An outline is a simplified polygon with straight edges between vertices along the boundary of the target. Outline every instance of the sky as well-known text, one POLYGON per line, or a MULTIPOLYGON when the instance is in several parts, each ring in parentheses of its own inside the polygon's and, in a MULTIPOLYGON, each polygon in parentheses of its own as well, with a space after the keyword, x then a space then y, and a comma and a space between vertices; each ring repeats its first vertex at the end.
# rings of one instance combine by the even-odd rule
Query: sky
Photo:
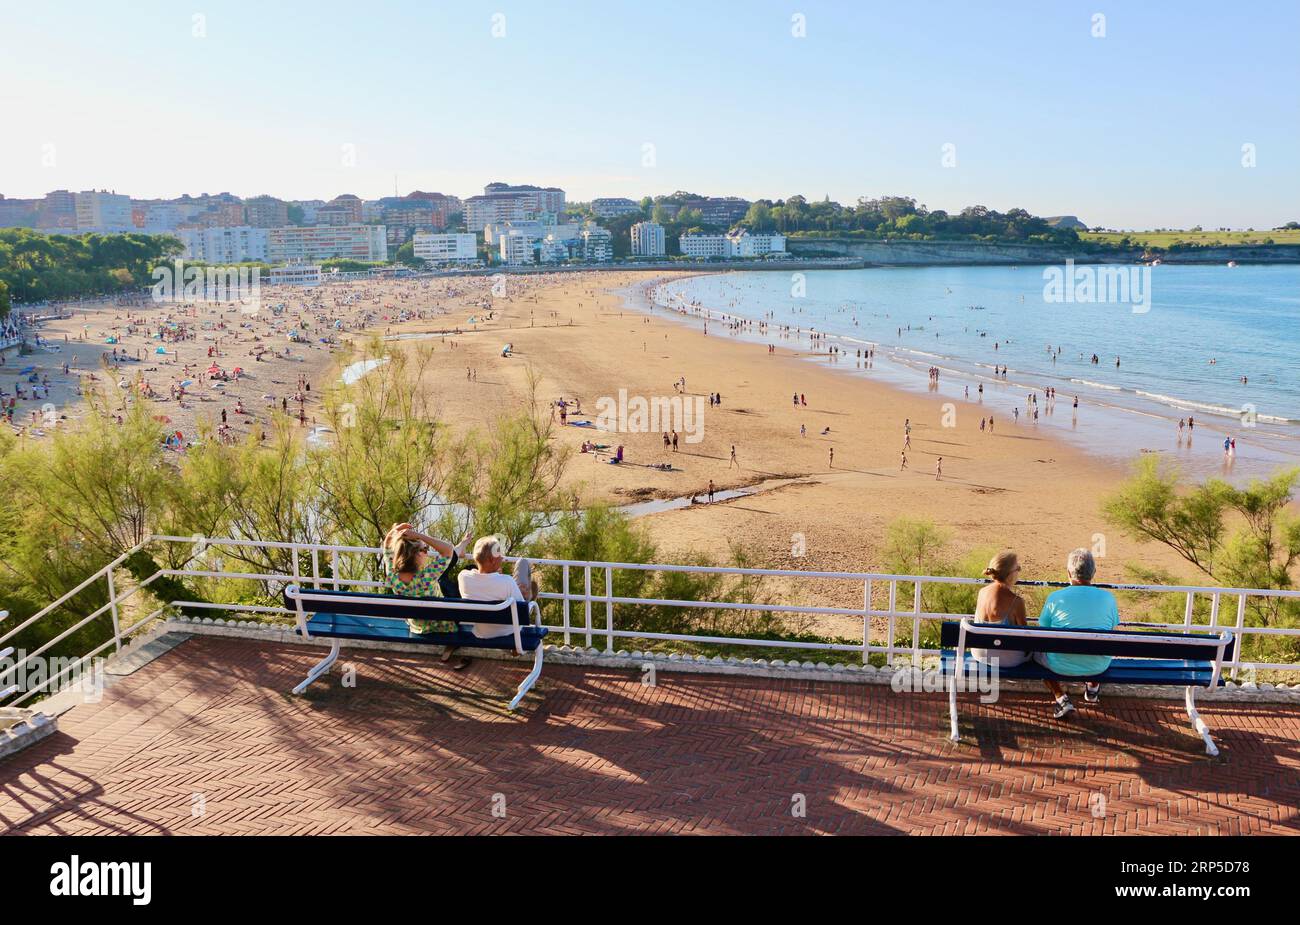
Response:
POLYGON ((933 209, 1021 207, 1040 215, 1076 214, 1092 227, 1270 228, 1300 218, 1300 8, 1299 0, 893 0, 641 0, 454 0, 314 0, 131 0, 130 5, 84 0, 0 1, 0 194, 33 198, 53 189, 112 189, 141 199, 213 192, 325 200, 347 191, 368 199, 417 189, 469 196, 491 181, 561 186, 570 200, 689 192, 775 199, 797 194, 852 204, 859 196, 907 195, 933 209))

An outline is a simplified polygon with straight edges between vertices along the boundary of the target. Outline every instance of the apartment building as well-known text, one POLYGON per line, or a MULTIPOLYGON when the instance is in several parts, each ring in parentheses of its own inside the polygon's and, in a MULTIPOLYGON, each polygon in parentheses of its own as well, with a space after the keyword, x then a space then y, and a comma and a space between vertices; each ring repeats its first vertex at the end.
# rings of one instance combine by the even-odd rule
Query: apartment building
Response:
POLYGON ((615 198, 597 198, 592 200, 591 205, 592 212, 599 218, 613 218, 625 215, 640 213, 640 204, 630 199, 613 197, 615 198))
POLYGON ((245 201, 246 222, 249 226, 266 229, 287 226, 289 222, 288 213, 288 203, 268 195, 258 195, 245 201))
POLYGON ((696 259, 725 258, 729 259, 762 257, 771 254, 785 254, 786 238, 779 234, 752 234, 742 230, 725 235, 683 234, 679 240, 683 255, 696 259))
POLYGON ((412 237, 414 257, 437 264, 444 263, 463 263, 472 262, 478 259, 476 235, 466 233, 444 233, 416 232, 412 237))
POLYGON ((126 232, 134 229, 132 218, 132 205, 129 196, 116 194, 106 191, 84 191, 74 194, 74 206, 76 214, 76 228, 78 232, 126 232))
POLYGON ((266 261, 268 257, 270 229, 249 226, 179 229, 173 233, 185 247, 184 259, 217 264, 228 264, 255 261, 266 261))
POLYGON ((660 257, 666 255, 666 238, 663 226, 653 222, 640 222, 633 225, 630 230, 631 240, 631 256, 646 257, 660 257))
POLYGON ((606 262, 611 260, 613 255, 612 244, 612 234, 608 229, 589 223, 583 230, 581 234, 582 246, 582 260, 589 262, 606 262))
POLYGON ((530 234, 516 230, 512 230, 498 237, 498 246, 499 258, 502 263, 512 266, 531 264, 535 262, 537 239, 530 234))
POLYGON ((336 258, 345 258, 366 261, 384 261, 388 259, 386 228, 382 225, 349 224, 340 226, 324 225, 268 229, 267 258, 272 263, 310 262, 336 258))
POLYGON ((64 232, 75 231, 77 224, 75 194, 67 190, 56 190, 46 194, 40 204, 37 225, 39 229, 47 231, 64 232))
POLYGON ((502 183, 487 184, 483 195, 471 197, 464 201, 464 212, 468 231, 481 233, 487 225, 541 218, 545 215, 557 216, 563 212, 565 201, 564 191, 557 188, 542 188, 534 186, 512 186, 502 183))

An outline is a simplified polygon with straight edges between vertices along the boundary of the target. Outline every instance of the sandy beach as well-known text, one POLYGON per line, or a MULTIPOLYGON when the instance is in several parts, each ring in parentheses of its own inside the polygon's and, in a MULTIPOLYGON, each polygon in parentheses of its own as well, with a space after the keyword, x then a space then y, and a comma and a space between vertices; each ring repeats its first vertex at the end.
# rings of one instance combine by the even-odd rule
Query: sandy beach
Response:
MULTIPOLYGON (((843 376, 821 355, 774 338, 774 349, 741 340, 720 326, 632 309, 628 302, 666 275, 630 271, 505 277, 504 295, 490 277, 343 283, 312 289, 265 289, 262 310, 248 315, 236 307, 103 304, 39 328, 49 347, 0 367, 0 387, 12 395, 21 368, 35 366, 49 396, 17 402, 14 424, 39 440, 44 402, 54 403, 65 427, 86 412, 79 391, 98 383, 111 395, 152 386, 158 413, 188 442, 202 418, 217 426, 224 408, 233 440, 281 407, 311 427, 322 389, 338 379, 340 344, 385 335, 391 351, 428 346, 435 352, 424 386, 436 393, 441 416, 454 426, 482 426, 527 401, 529 370, 540 378, 539 402, 566 404, 566 425, 555 408, 557 438, 574 451, 566 480, 585 500, 634 507, 667 557, 702 551, 722 560, 737 543, 761 566, 818 570, 879 570, 887 524, 902 516, 928 519, 954 532, 953 552, 1013 546, 1023 556, 1026 578, 1060 578, 1067 549, 1104 543, 1101 580, 1125 579, 1124 563, 1137 561, 1193 578, 1171 553, 1127 540, 1105 524, 1098 505, 1125 471, 1003 417, 994 433, 980 432, 980 404, 960 401, 945 419, 944 398, 902 391, 861 376, 843 376), (681 436, 676 452, 664 446, 662 432, 617 433, 575 424, 595 420, 603 398, 617 400, 621 389, 630 398, 696 400, 703 413, 696 443, 681 436), (133 359, 103 368, 114 346, 133 359), (239 378, 207 378, 212 363, 228 374, 240 366, 239 378), (900 468, 907 420, 911 427, 906 469, 900 468), (157 339, 158 331, 183 331, 181 340, 157 339), (607 462, 620 444, 625 456, 621 466, 607 462), (581 452, 584 442, 607 445, 604 452, 581 452), (718 500, 705 504, 711 480, 718 500)), ((840 598, 840 591, 818 586, 818 599, 840 598)), ((862 592, 845 582, 841 592, 846 602, 862 592)))
POLYGON ((481 279, 452 279, 342 283, 315 288, 265 286, 258 305, 108 300, 49 307, 65 316, 43 322, 34 332, 40 337, 27 357, 8 350, 0 370, 0 395, 14 399, 13 431, 37 440, 85 415, 87 396, 97 391, 106 396, 108 411, 118 413, 136 394, 150 397, 158 416, 183 446, 198 438, 200 423, 209 425, 220 439, 238 440, 278 409, 293 415, 305 427, 313 426, 323 387, 337 379, 338 353, 347 342, 420 324, 420 330, 451 326, 473 308, 487 304, 489 282, 481 279))
MULTIPOLYGON (((731 542, 744 546, 761 566, 823 570, 876 570, 888 523, 902 516, 929 519, 954 531, 954 551, 1012 546, 1022 552, 1026 578, 1062 578, 1064 556, 1071 547, 1105 545, 1101 580, 1124 579, 1123 563, 1135 560, 1193 578, 1171 553, 1125 539, 1103 522, 1098 503, 1125 475, 1124 469, 1000 417, 994 433, 981 432, 979 403, 958 402, 953 427, 944 427, 944 398, 928 398, 830 369, 826 360, 776 342, 774 353, 711 327, 629 309, 619 290, 640 291, 664 275, 628 272, 562 276, 509 287, 485 333, 460 340, 453 360, 438 347, 428 386, 440 392, 445 416, 454 423, 483 425, 526 399, 529 368, 540 375, 541 400, 580 402, 581 413, 571 407, 569 421, 594 420, 602 396, 671 397, 683 377, 687 396, 720 395, 720 406, 704 405, 703 440, 665 450, 661 433, 606 433, 571 423, 556 430, 574 453, 568 479, 586 498, 618 505, 704 494, 711 479, 717 492, 757 485, 753 495, 648 514, 642 519, 664 551, 675 557, 697 550, 725 559, 731 542), (624 447, 624 464, 608 465, 608 456, 580 452, 585 441, 624 447), (907 470, 899 469, 907 420, 912 422, 907 470), (505 343, 514 345, 510 358, 500 356, 505 343), (794 392, 808 402, 794 406, 794 392), (943 457, 942 479, 934 470, 943 457)), ((845 601, 862 592, 843 583, 845 601)))

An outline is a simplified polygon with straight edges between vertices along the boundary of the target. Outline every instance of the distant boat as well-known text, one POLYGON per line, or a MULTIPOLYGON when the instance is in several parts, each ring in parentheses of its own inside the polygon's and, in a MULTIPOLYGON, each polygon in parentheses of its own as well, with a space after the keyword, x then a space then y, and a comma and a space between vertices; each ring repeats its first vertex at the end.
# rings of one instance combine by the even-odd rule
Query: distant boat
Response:
POLYGON ((1237 262, 1235 261, 1230 261, 1227 263, 1227 267, 1232 268, 1234 268, 1238 266, 1237 262))

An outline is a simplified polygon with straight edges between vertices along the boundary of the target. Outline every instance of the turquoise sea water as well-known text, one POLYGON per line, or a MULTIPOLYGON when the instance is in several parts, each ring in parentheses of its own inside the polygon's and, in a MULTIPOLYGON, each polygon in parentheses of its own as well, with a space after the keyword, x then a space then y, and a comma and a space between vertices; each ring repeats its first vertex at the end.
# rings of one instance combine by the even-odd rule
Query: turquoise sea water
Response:
POLYGON ((1056 407, 1034 426, 1061 431, 1093 451, 1128 459, 1143 451, 1173 454, 1195 474, 1257 475, 1300 462, 1300 266, 1219 266, 1119 267, 1149 294, 1149 303, 1088 302, 1049 300, 1044 267, 959 267, 808 271, 796 277, 787 272, 745 272, 705 275, 663 284, 653 294, 655 303, 715 332, 812 352, 813 357, 848 372, 934 392, 945 400, 964 398, 966 387, 978 404, 978 384, 984 383, 983 406, 1007 421, 1019 407, 1022 427, 1029 422, 1027 395, 1050 387, 1057 389, 1056 407), (1178 419, 1196 419, 1195 438, 1178 440, 1178 419), (1222 445, 1225 435, 1237 439, 1236 453, 1226 458, 1222 445), (875 362, 869 365, 855 352, 875 347, 875 362), (927 369, 940 368, 939 385, 930 384, 927 369), (1005 381, 993 375, 997 365, 1008 367, 1005 381), (842 351, 831 360, 828 347, 842 351))

